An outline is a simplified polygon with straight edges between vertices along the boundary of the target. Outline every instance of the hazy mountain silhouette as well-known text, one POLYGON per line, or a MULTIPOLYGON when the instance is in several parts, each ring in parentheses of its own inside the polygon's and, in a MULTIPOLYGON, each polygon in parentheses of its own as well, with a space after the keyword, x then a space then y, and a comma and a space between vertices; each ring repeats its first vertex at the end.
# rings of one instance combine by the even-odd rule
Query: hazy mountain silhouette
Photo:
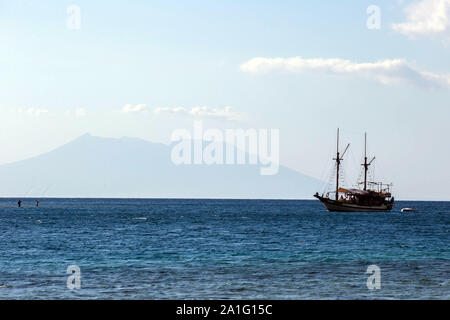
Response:
POLYGON ((282 166, 277 175, 263 176, 259 175, 260 165, 174 165, 170 159, 171 147, 166 145, 133 138, 122 138, 118 139, 97 137, 86 134, 73 141, 47 153, 25 160, 0 166, 0 196, 6 197, 129 197, 170 198, 174 197, 219 198, 256 198, 295 199, 310 198, 322 182, 282 166))

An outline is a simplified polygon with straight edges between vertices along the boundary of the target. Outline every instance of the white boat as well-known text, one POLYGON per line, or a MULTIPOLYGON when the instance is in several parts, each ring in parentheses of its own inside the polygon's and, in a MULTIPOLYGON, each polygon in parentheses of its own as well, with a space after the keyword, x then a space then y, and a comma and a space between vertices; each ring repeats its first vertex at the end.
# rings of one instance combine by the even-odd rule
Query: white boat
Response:
POLYGON ((402 207, 401 212, 415 212, 418 210, 415 208, 403 208, 402 207))

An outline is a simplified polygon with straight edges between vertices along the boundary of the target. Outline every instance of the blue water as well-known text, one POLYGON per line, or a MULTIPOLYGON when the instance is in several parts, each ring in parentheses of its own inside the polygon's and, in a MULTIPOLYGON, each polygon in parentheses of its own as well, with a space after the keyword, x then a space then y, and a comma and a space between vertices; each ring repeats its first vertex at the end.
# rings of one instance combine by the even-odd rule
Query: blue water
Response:
POLYGON ((34 207, 34 199, 24 199, 22 208, 16 208, 17 199, 0 199, 0 299, 274 299, 450 299, 450 202, 398 202, 391 213, 329 213, 316 201, 238 200, 180 200, 150 199, 146 200, 114 199, 41 199, 39 208, 34 207), (65 271, 69 265, 78 265, 81 270, 81 290, 68 290, 66 283, 68 275, 65 271), (381 290, 369 290, 366 285, 368 265, 380 266, 381 290), (399 213, 401 207, 417 207, 421 211, 414 213, 399 213))

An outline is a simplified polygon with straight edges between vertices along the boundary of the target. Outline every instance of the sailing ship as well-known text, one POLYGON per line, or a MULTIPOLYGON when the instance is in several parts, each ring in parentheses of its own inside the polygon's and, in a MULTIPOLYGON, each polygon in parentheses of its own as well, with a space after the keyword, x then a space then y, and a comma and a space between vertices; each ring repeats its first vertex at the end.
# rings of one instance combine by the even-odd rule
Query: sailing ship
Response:
POLYGON ((314 196, 330 211, 337 212, 362 212, 385 211, 390 211, 394 204, 394 198, 391 193, 390 189, 393 184, 386 184, 379 182, 368 181, 368 171, 369 167, 375 159, 375 156, 368 162, 367 151, 367 134, 365 134, 364 161, 362 165, 364 170, 364 180, 358 183, 358 188, 344 188, 339 185, 341 163, 350 145, 348 144, 343 153, 339 153, 339 128, 337 134, 337 150, 336 157, 332 159, 336 162, 336 185, 332 195, 330 193, 319 195, 318 191, 314 196))

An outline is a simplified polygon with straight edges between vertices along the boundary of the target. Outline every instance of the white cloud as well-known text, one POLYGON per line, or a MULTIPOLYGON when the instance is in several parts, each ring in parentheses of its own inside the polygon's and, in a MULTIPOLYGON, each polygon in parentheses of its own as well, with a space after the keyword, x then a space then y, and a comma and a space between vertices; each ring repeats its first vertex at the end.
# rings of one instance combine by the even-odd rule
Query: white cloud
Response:
POLYGON ((364 78, 371 79, 384 84, 404 83, 421 87, 450 87, 450 75, 439 74, 420 70, 403 59, 386 60, 375 62, 356 63, 348 60, 338 59, 324 59, 320 58, 306 59, 300 57, 284 58, 267 58, 257 57, 243 63, 240 67, 243 72, 255 74, 262 74, 280 71, 300 73, 301 72, 312 72, 335 75, 349 75, 364 78))
POLYGON ((407 21, 402 23, 393 24, 392 26, 393 30, 411 37, 427 35, 439 35, 448 34, 450 29, 450 0, 421 0, 406 7, 405 11, 407 15, 407 21))
POLYGON ((243 116, 243 113, 234 112, 230 106, 227 106, 222 109, 214 108, 210 108, 206 106, 197 106, 189 109, 182 107, 173 107, 175 108, 161 107, 156 108, 152 111, 156 114, 176 114, 194 117, 201 118, 211 118, 231 120, 241 120, 243 116))
POLYGON ((20 108, 18 108, 17 111, 18 113, 23 114, 34 117, 39 117, 44 114, 47 114, 49 111, 45 109, 43 109, 36 107, 31 107, 26 109, 20 108))
POLYGON ((121 111, 121 112, 126 113, 130 113, 141 112, 145 110, 146 109, 146 105, 144 104, 138 104, 134 106, 130 104, 128 104, 124 106, 123 107, 121 111))

